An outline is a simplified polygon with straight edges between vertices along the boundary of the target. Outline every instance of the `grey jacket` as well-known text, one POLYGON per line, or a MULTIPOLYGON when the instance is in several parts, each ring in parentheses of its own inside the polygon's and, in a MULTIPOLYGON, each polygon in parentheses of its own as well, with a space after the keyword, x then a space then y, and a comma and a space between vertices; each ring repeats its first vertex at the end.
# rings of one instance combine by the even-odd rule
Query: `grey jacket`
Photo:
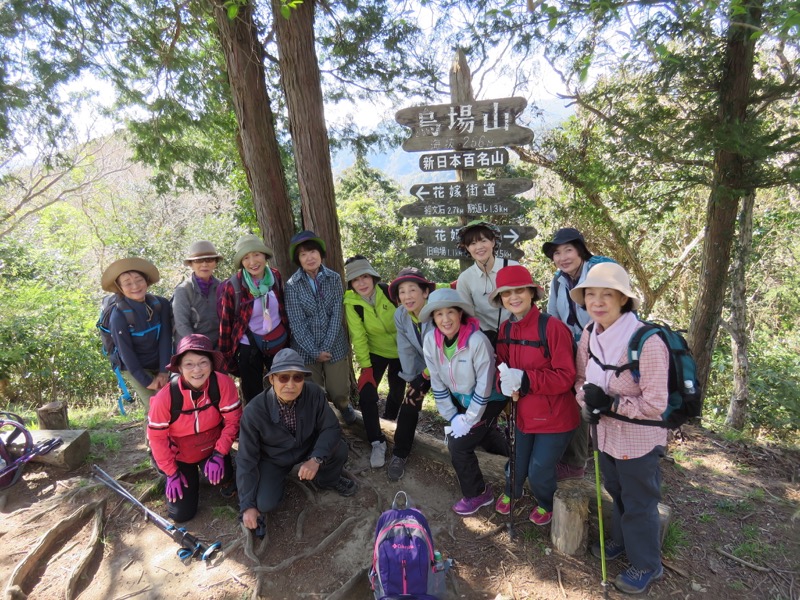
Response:
POLYGON ((221 281, 212 277, 212 285, 208 297, 203 296, 193 276, 190 276, 175 288, 172 301, 174 328, 174 342, 175 346, 184 337, 194 333, 203 334, 211 340, 215 348, 218 347, 219 331, 219 318, 217 313, 216 300, 217 290, 221 281))
POLYGON ((410 382, 423 372, 426 366, 423 350, 423 341, 427 333, 435 329, 432 320, 419 324, 413 321, 410 314, 404 306, 399 306, 395 312, 395 323, 397 331, 397 345, 401 368, 399 376, 406 381, 410 382))

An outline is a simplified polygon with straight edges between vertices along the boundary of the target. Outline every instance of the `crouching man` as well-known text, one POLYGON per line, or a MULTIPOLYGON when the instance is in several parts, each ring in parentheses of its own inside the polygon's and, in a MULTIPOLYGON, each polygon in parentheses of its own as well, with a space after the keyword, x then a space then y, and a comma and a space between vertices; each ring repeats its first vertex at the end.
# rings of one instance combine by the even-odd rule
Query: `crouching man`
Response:
POLYGON ((337 418, 326 400, 325 390, 304 377, 310 372, 296 351, 286 348, 277 353, 267 376, 272 387, 253 398, 245 407, 240 424, 236 477, 243 524, 250 529, 257 529, 259 516, 272 511, 277 507, 283 496, 286 478, 296 464, 300 464, 298 475, 300 479, 312 481, 320 488, 336 490, 341 496, 352 496, 358 490, 355 482, 341 475, 348 456, 348 448, 342 437, 337 418))

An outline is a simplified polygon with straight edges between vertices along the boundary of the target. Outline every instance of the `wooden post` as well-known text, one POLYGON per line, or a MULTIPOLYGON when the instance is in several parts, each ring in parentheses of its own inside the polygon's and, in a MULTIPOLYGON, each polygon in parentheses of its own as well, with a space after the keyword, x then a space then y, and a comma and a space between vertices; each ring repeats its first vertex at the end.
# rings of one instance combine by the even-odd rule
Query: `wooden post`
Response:
MULTIPOLYGON (((471 84, 471 73, 463 50, 459 48, 456 52, 450 74, 451 103, 456 104, 471 104, 474 100, 471 84)), ((471 169, 456 169, 457 180, 462 182, 473 181, 477 181, 477 170, 471 169)), ((460 271, 463 271, 472 265, 472 260, 466 257, 459 259, 460 267, 460 271)), ((469 215, 458 216, 459 224, 462 226, 467 224, 473 218, 469 215)), ((463 148, 456 148, 457 151, 463 148)))
POLYGON ((68 416, 67 412, 68 408, 66 402, 56 401, 44 405, 37 409, 37 415, 40 429, 57 430, 64 430, 69 429, 68 416))

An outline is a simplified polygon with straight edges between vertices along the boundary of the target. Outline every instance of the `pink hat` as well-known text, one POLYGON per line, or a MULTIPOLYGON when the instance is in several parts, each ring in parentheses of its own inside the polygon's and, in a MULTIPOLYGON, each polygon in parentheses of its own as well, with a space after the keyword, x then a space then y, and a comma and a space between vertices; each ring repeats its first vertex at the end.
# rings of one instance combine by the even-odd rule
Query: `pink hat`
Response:
POLYGON ((533 300, 535 301, 543 298, 545 294, 544 289, 535 282, 534 282, 528 269, 520 265, 514 265, 502 268, 498 271, 496 279, 496 289, 489 295, 489 303, 497 307, 502 307, 501 293, 508 290, 526 287, 533 288, 533 300))
POLYGON ((191 334, 184 337, 180 340, 175 354, 171 357, 171 361, 167 367, 170 372, 180 373, 179 369, 182 357, 186 353, 190 351, 209 355, 213 362, 213 367, 215 371, 224 371, 225 362, 222 353, 214 349, 211 341, 207 336, 200 334, 191 334))

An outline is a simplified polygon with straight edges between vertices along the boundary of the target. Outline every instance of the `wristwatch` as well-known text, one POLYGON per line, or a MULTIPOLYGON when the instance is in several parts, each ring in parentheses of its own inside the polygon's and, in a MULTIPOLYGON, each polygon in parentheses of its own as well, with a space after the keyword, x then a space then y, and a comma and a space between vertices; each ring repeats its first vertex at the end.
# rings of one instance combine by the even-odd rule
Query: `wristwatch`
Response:
POLYGON ((324 459, 320 457, 316 456, 314 456, 310 458, 315 461, 317 464, 321 464, 320 465, 324 463, 324 459))

